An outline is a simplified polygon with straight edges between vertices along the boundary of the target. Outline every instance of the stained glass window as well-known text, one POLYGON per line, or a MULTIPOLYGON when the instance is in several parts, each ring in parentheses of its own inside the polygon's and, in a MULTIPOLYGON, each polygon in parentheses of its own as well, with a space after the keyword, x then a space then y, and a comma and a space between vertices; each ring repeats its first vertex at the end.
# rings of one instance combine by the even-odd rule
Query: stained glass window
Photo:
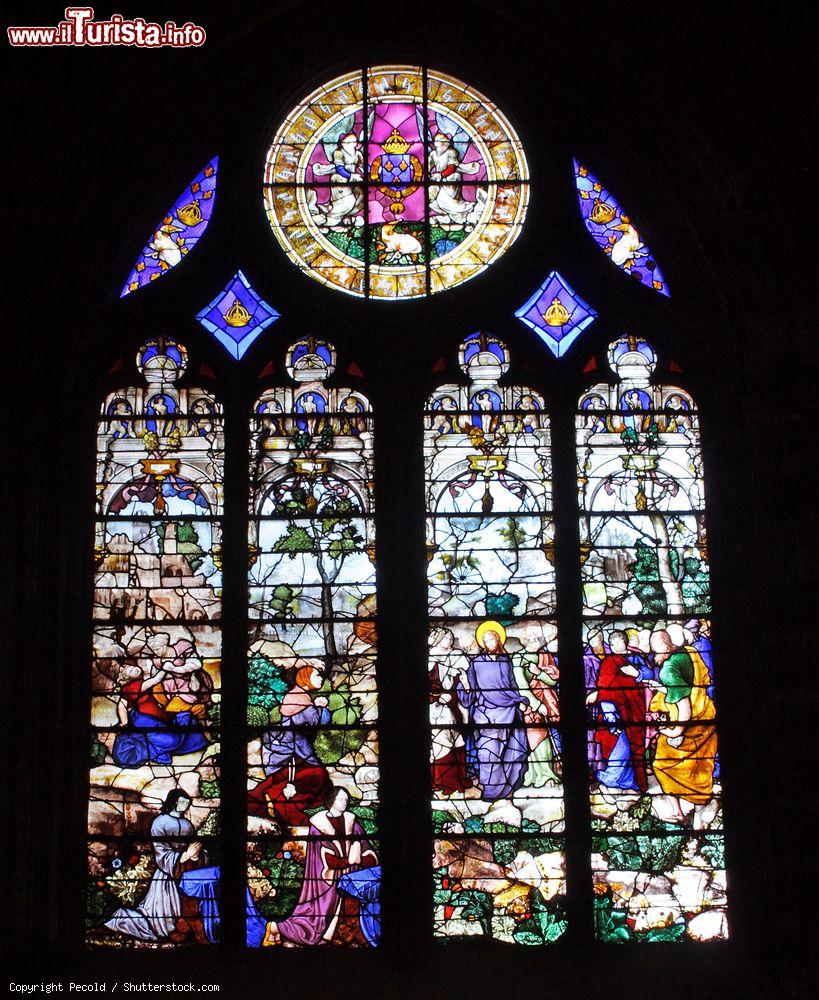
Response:
POLYGON ((140 254, 121 292, 121 298, 157 279, 174 267, 190 252, 204 233, 210 221, 215 201, 218 161, 218 157, 214 157, 196 176, 178 198, 163 219, 140 254))
POLYGON ((98 428, 93 658, 88 827, 88 944, 130 948, 158 948, 216 942, 218 935, 215 901, 218 883, 221 548, 223 441, 221 406, 207 391, 180 385, 188 362, 184 346, 159 337, 144 344, 136 359, 142 383, 109 393, 102 406, 98 428))
POLYGON ((262 332, 281 315, 260 297, 240 269, 211 303, 197 314, 196 318, 208 332, 212 334, 236 360, 240 360, 262 332))
POLYGON ((596 318, 597 312, 578 295, 558 272, 552 271, 541 286, 515 313, 516 317, 537 333, 556 357, 562 357, 578 337, 596 318))
POLYGON ((643 242, 633 220, 610 191, 606 190, 599 180, 575 160, 574 164, 575 178, 581 214, 587 230, 613 263, 638 281, 666 296, 670 295, 667 285, 656 260, 650 250, 643 242))
POLYGON ((354 295, 390 299, 414 298, 450 288, 480 273, 515 241, 523 224, 528 200, 528 168, 521 144, 501 110, 474 88, 436 71, 407 66, 378 66, 336 78, 310 94, 291 111, 277 131, 268 151, 264 173, 264 203, 273 232, 293 263, 316 280, 354 295))
POLYGON ((531 388, 498 384, 510 365, 507 347, 493 335, 475 333, 462 342, 459 359, 468 383, 441 385, 429 398, 425 421, 429 642, 430 751, 434 842, 434 934, 448 940, 474 935, 531 946, 556 940, 565 929, 564 830, 555 596, 550 434, 544 399, 531 388))
POLYGON ((596 934, 603 941, 644 941, 707 940, 727 937, 720 773, 715 723, 714 670, 710 637, 711 606, 698 415, 691 395, 679 387, 651 382, 657 356, 643 339, 626 335, 610 345, 609 360, 617 380, 596 385, 582 396, 576 422, 579 485, 586 682, 596 934))
MULTIPOLYGON (((375 947, 382 941, 373 414, 366 395, 338 384, 336 348, 326 339, 306 335, 288 347, 282 380, 270 360, 247 401, 230 454, 247 454, 247 481, 233 480, 232 497, 247 489, 247 520, 224 553, 228 578, 248 583, 236 634, 246 723, 225 732, 246 814, 224 845, 226 857, 242 860, 236 896, 226 867, 226 897, 241 905, 248 948, 375 947)), ((423 422, 427 584, 426 648, 428 727, 417 736, 429 753, 433 936, 442 941, 482 940, 537 947, 560 939, 567 927, 566 848, 550 418, 541 392, 508 382, 510 351, 497 336, 476 331, 459 344, 460 375, 431 392, 423 422)), ((99 415, 88 825, 87 944, 124 949, 167 949, 220 942, 220 745, 224 432, 222 406, 210 392, 188 384, 186 347, 157 335, 141 346, 131 384, 107 394, 99 415)), ((653 380, 658 357, 645 339, 623 335, 608 348, 613 380, 593 385, 579 400, 576 419, 582 606, 563 614, 560 627, 582 635, 585 705, 576 704, 579 735, 586 734, 589 785, 574 790, 590 803, 594 934, 602 942, 702 941, 728 938, 703 481, 697 409, 688 390, 653 380)), ((529 174, 523 146, 502 110, 470 85, 424 66, 384 65, 346 72, 303 97, 268 140, 262 183, 263 206, 276 239, 296 268, 330 288, 361 298, 395 301, 430 296, 480 275, 518 239, 528 210, 529 174)), ((583 225, 606 255, 636 282, 670 295, 657 261, 619 200, 576 159, 574 177, 583 225)), ((214 156, 178 197, 138 257, 121 298, 173 269, 203 236, 214 210, 218 160, 214 156)), ((227 271, 189 312, 238 362, 279 315, 241 271, 227 271)), ((560 359, 599 315, 556 269, 513 314, 560 359)))
POLYGON ((337 363, 333 345, 310 337, 291 346, 285 363, 292 384, 263 392, 251 419, 250 490, 248 683, 248 796, 247 938, 249 946, 377 945, 380 937, 376 659, 375 548, 372 496, 372 421, 370 403, 360 392, 328 385, 337 363))

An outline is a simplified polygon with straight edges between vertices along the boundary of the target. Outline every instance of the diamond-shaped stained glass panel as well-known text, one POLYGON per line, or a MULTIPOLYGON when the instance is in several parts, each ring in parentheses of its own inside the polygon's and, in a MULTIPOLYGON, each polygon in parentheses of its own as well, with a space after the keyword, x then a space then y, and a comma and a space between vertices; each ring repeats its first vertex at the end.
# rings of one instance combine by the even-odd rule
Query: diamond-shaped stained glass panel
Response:
POLYGON ((541 337, 556 357, 562 357, 584 329, 592 323, 597 315, 596 311, 574 292, 572 288, 558 272, 552 271, 537 291, 514 314, 541 337))
POLYGON ((228 351, 237 360, 241 359, 251 345, 265 328, 281 317, 275 309, 261 299, 240 269, 225 287, 208 306, 197 314, 196 318, 228 351))

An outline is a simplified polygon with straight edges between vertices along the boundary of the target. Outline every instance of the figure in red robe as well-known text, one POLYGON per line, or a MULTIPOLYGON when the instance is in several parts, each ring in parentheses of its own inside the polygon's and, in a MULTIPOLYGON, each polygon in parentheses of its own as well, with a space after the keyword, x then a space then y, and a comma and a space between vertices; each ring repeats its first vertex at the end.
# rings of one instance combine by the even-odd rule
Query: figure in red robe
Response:
POLYGON ((605 785, 645 792, 647 787, 645 743, 646 702, 644 688, 639 682, 640 672, 627 658, 627 635, 615 629, 609 637, 610 652, 602 660, 595 690, 587 698, 589 704, 596 702, 598 707, 598 722, 594 738, 601 751, 603 766, 597 774, 597 780, 605 785))
POLYGON ((464 737, 465 723, 462 717, 457 695, 457 685, 461 670, 467 666, 465 658, 454 649, 454 636, 450 630, 441 628, 435 630, 431 637, 433 664, 429 674, 429 716, 432 729, 431 740, 431 782, 433 790, 449 795, 467 790, 473 784, 467 773, 466 746, 464 737))
POLYGON ((302 826, 310 823, 305 810, 320 804, 330 787, 329 773, 315 753, 311 737, 317 727, 328 724, 331 717, 325 697, 312 698, 312 693, 321 686, 322 680, 317 668, 306 666, 297 670, 295 683, 285 696, 280 706, 281 723, 263 733, 261 740, 261 758, 266 777, 247 794, 248 814, 263 817, 275 817, 289 825, 302 826))

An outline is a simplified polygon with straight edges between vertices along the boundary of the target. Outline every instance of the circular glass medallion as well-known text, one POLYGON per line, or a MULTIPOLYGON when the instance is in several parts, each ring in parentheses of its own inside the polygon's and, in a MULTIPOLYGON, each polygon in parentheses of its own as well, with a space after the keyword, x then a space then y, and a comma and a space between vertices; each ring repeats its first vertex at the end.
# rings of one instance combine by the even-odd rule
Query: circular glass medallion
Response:
POLYGON ((356 296, 389 299, 417 298, 458 285, 484 270, 514 242, 523 224, 528 200, 528 170, 523 147, 503 114, 492 102, 467 85, 435 71, 403 66, 382 66, 349 73, 317 89, 294 108, 280 126, 267 153, 264 176, 264 205, 275 235, 294 264, 315 279, 356 296))

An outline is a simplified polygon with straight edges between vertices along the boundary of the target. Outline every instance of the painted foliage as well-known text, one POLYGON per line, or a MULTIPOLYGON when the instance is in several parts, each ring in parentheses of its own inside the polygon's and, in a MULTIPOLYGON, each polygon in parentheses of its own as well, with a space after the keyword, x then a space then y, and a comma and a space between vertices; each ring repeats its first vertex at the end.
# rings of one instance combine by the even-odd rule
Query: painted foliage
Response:
POLYGON ((312 93, 292 110, 278 129, 267 154, 263 181, 265 206, 274 234, 294 264, 315 279, 354 295, 390 299, 414 298, 447 289, 480 273, 515 241, 523 224, 528 200, 528 169, 523 149, 509 122, 495 104, 471 87, 436 71, 407 66, 379 66, 337 77, 312 93))
POLYGON ((577 418, 577 443, 589 758, 594 839, 593 867, 597 936, 608 941, 702 940, 727 937, 720 769, 717 747, 714 670, 710 636, 710 592, 698 417, 692 396, 681 388, 652 382, 656 353, 643 339, 623 336, 609 347, 609 359, 617 381, 595 385, 582 396, 577 418))
POLYGON ((206 390, 181 385, 188 361, 184 346, 160 337, 144 344, 136 359, 142 383, 109 393, 101 407, 97 443, 97 482, 89 810, 88 944, 159 948, 183 944, 208 944, 218 940, 219 714, 221 675, 221 543, 223 438, 221 406, 206 390))
POLYGON ((477 936, 533 946, 559 938, 565 927, 564 823, 554 577, 554 556, 549 425, 543 397, 526 387, 499 384, 509 367, 508 348, 493 335, 475 333, 462 342, 459 359, 468 383, 442 385, 429 398, 425 421, 429 642, 430 756, 434 841, 434 934, 449 939, 477 936))
POLYGON ((248 680, 248 944, 252 946, 377 945, 380 937, 380 872, 377 819, 378 777, 376 662, 375 546, 372 500, 372 421, 370 403, 359 391, 329 385, 337 360, 332 344, 309 337, 291 346, 285 363, 292 384, 263 392, 251 419, 248 680))

